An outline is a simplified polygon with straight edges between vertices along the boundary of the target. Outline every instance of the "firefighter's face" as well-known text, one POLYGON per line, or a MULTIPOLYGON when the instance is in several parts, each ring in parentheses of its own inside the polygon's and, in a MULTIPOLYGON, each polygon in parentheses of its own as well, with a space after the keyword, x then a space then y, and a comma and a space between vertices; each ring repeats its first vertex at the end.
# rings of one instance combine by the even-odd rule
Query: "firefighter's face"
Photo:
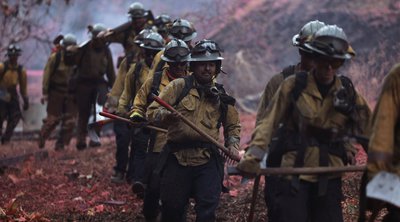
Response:
POLYGON ((177 78, 182 77, 184 77, 186 75, 188 66, 188 62, 184 61, 185 62, 168 62, 169 68, 170 74, 177 78))
POLYGON ((212 82, 213 79, 216 74, 217 65, 216 62, 212 61, 206 61, 202 62, 195 62, 191 63, 193 72, 193 74, 198 82, 201 84, 204 84, 212 82))

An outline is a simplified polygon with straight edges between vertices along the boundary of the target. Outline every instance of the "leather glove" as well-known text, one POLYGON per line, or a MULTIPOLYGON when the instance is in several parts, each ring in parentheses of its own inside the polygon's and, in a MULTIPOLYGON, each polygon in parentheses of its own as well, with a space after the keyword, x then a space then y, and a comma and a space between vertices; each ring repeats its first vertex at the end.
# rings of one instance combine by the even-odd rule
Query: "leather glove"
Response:
POLYGON ((137 112, 133 112, 130 116, 130 120, 134 122, 145 122, 147 121, 146 118, 144 118, 141 114, 137 112))
POLYGON ((40 100, 41 104, 43 105, 48 102, 48 96, 47 95, 43 95, 41 99, 40 100))
POLYGON ((25 111, 29 109, 29 101, 28 97, 24 96, 26 97, 23 97, 23 102, 24 102, 23 106, 23 110, 25 111))
POLYGON ((253 155, 248 152, 247 152, 242 159, 241 159, 236 168, 240 171, 242 172, 244 177, 251 178, 255 177, 259 174, 260 170, 260 163, 259 165, 260 159, 253 155))
POLYGON ((229 151, 231 154, 231 155, 235 156, 238 156, 239 158, 239 144, 237 143, 233 144, 232 144, 227 147, 229 151))

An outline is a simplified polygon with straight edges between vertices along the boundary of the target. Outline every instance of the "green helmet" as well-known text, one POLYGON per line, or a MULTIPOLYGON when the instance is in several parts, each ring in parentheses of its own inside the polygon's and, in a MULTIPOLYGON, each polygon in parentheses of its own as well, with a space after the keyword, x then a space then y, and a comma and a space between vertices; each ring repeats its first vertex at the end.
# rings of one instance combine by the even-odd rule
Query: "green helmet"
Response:
POLYGON ((138 2, 133 2, 129 7, 128 14, 130 18, 134 19, 146 17, 148 16, 148 11, 144 9, 144 7, 142 3, 138 2))
POLYGON ((346 34, 344 33, 343 29, 335 25, 327 25, 316 32, 312 41, 303 45, 308 49, 317 54, 339 59, 351 59, 352 57, 348 50, 349 49, 349 45, 346 34))
POLYGON ((175 38, 181 39, 182 40, 186 42, 191 40, 197 36, 197 33, 193 25, 188 21, 184 19, 178 19, 174 21, 170 29, 169 28, 169 33, 175 38))
POLYGON ((155 32, 152 32, 145 36, 140 45, 140 47, 147 49, 160 51, 160 50, 164 49, 165 42, 162 36, 159 34, 155 32))
POLYGON ((163 54, 161 57, 161 59, 167 62, 185 62, 189 61, 190 57, 190 50, 186 43, 183 40, 179 39, 172 39, 166 46, 163 54))
POLYGON ((18 45, 14 44, 10 44, 7 49, 7 51, 6 55, 9 56, 20 56, 22 51, 20 47, 18 45))

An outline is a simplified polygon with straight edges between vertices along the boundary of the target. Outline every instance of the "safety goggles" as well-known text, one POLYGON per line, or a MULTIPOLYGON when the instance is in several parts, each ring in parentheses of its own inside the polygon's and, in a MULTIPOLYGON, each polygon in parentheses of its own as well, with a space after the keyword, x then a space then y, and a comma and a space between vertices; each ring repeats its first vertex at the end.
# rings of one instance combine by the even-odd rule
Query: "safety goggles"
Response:
POLYGON ((163 46, 163 45, 156 41, 152 39, 146 39, 146 38, 142 40, 143 45, 147 47, 158 48, 162 48, 163 46))
POLYGON ((329 55, 344 55, 348 48, 348 44, 344 44, 343 42, 335 41, 325 42, 316 40, 312 42, 312 46, 313 46, 318 49, 323 51, 324 52, 329 55))
POLYGON ((174 47, 172 48, 171 48, 165 51, 164 53, 167 57, 174 58, 178 56, 183 57, 189 56, 190 52, 187 48, 179 47, 174 47))
POLYGON ((214 42, 201 41, 196 44, 196 45, 193 49, 193 53, 203 53, 207 51, 212 53, 213 52, 220 52, 221 50, 218 45, 214 42))
POLYGON ((182 35, 186 36, 192 34, 193 32, 193 31, 190 27, 182 26, 174 26, 170 28, 169 32, 173 35, 182 35))

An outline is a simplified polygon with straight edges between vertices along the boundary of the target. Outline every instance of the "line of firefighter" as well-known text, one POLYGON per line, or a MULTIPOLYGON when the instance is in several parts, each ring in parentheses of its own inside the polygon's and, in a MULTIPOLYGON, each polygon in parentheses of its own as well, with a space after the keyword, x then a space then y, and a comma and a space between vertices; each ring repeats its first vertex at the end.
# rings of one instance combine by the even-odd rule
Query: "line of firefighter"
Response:
MULTIPOLYGON (((109 31, 101 23, 89 28, 92 39, 78 48, 75 36, 68 34, 57 40, 57 46, 46 64, 43 81, 43 94, 42 103, 48 102, 46 118, 40 133, 39 147, 43 148, 51 132, 61 121, 61 129, 54 149, 61 150, 70 142, 78 113, 77 149, 82 150, 86 148, 87 123, 96 103, 103 105, 106 111, 130 118, 133 122, 158 124, 168 129, 168 134, 142 128, 132 128, 120 121, 114 121, 117 147, 115 172, 110 181, 117 183, 130 182, 134 193, 144 198, 143 212, 147 221, 156 221, 162 211, 162 221, 184 221, 189 198, 195 198, 197 221, 215 221, 215 213, 222 187, 224 161, 218 153, 215 146, 187 126, 174 114, 152 101, 152 94, 158 95, 214 138, 218 139, 220 126, 224 127, 225 144, 232 153, 238 154, 240 126, 238 113, 234 107, 234 99, 226 94, 222 86, 215 81, 221 69, 222 57, 217 43, 206 39, 197 43, 192 48, 191 41, 197 34, 192 24, 184 19, 171 20, 169 16, 162 15, 151 21, 152 14, 136 1, 129 7, 130 22, 109 31), (125 58, 120 62, 116 78, 108 43, 117 42, 124 46, 125 58), (149 26, 152 21, 157 27, 158 33, 149 26)), ((300 62, 296 65, 287 67, 273 77, 267 85, 259 104, 256 126, 249 149, 237 166, 244 174, 255 175, 259 169, 259 163, 266 156, 267 167, 294 167, 339 166, 355 163, 356 150, 352 140, 342 140, 344 135, 370 135, 370 123, 371 113, 363 97, 357 92, 349 78, 337 74, 337 70, 348 60, 355 56, 343 30, 335 25, 327 25, 319 21, 310 21, 292 39, 293 45, 299 48, 300 62)), ((268 209, 268 221, 343 221, 341 206, 341 175, 309 176, 266 176, 265 199, 268 209)), ((7 50, 8 61, 0 65, 1 123, 7 118, 7 128, 1 139, 2 144, 8 142, 21 115, 16 87, 19 83, 25 111, 29 106, 26 90, 26 71, 16 61, 22 50, 13 43, 7 50)), ((368 166, 372 176, 381 170, 400 169, 393 147, 380 147, 374 145, 382 143, 376 130, 381 126, 384 110, 379 105, 375 115, 372 148, 374 152, 368 166)), ((390 205, 386 221, 398 221, 399 209, 390 205)), ((397 123, 397 110, 391 110, 392 122, 397 123)), ((89 141, 89 147, 101 146, 97 141, 89 141)), ((390 76, 398 75, 395 67, 390 76)), ((380 98, 388 100, 387 94, 382 94, 380 98)), ((397 136, 391 130, 390 135, 397 136)), ((383 102, 383 106, 391 106, 383 102)))

